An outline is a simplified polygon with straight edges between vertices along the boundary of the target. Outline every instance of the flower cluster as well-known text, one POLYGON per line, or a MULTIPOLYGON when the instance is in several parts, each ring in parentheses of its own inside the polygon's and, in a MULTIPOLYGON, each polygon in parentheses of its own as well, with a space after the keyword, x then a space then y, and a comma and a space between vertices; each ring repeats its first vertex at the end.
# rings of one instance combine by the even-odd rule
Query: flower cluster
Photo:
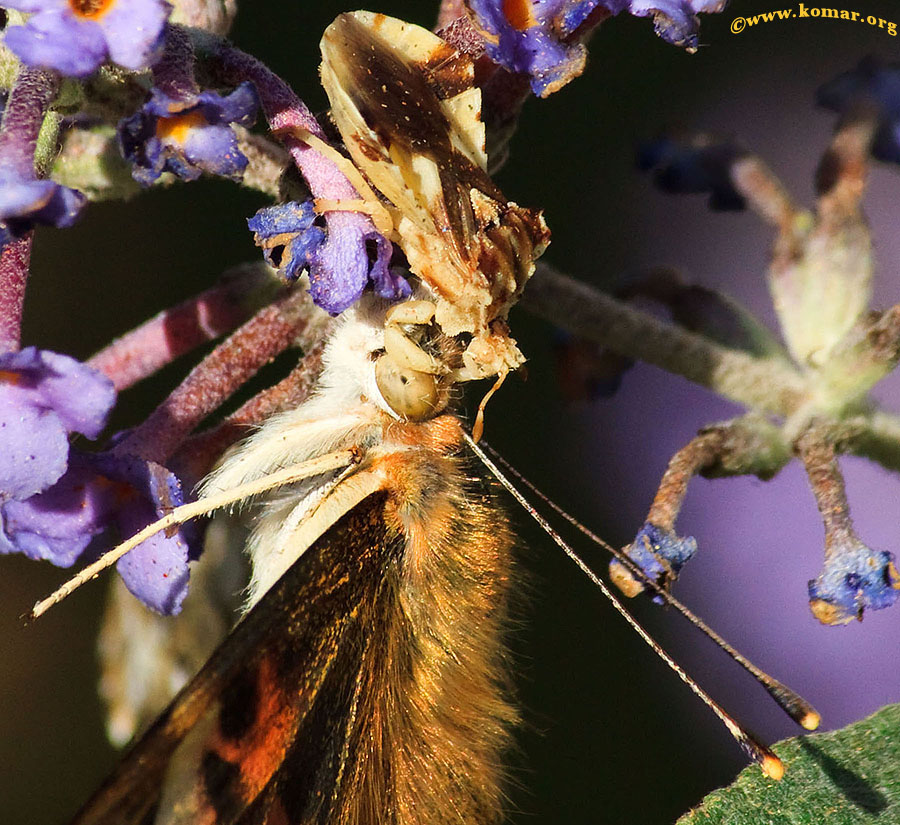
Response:
MULTIPOLYGON (((101 126, 114 134, 133 178, 148 187, 168 174, 188 182, 212 174, 258 188, 277 201, 247 219, 265 261, 291 283, 307 272, 311 302, 334 316, 353 305, 367 289, 388 300, 406 299, 413 291, 400 253, 366 213, 343 206, 364 196, 353 184, 340 147, 281 77, 214 34, 201 35, 168 21, 172 8, 163 0, 11 0, 6 6, 32 15, 5 33, 5 44, 24 64, 7 99, 0 139, 0 285, 4 295, 24 293, 31 228, 38 223, 69 227, 86 204, 87 196, 54 180, 52 159, 60 132, 101 126), (74 83, 89 102, 84 117, 55 112, 61 74, 80 80, 74 83), (102 73, 103 85, 86 79, 109 60, 120 68, 102 73), (249 133, 261 111, 270 133, 249 133), (303 178, 304 189, 284 173, 292 163, 303 178)), ((712 209, 755 209, 780 232, 769 277, 786 348, 747 312, 724 296, 664 276, 631 282, 618 298, 644 297, 666 306, 676 324, 724 350, 798 374, 809 420, 784 424, 794 411, 787 403, 767 417, 742 417, 703 434, 672 460, 662 494, 627 552, 652 579, 667 587, 697 548, 694 539, 677 535, 673 523, 690 476, 750 472, 767 478, 797 454, 807 468, 821 511, 831 513, 825 569, 808 588, 815 615, 834 624, 896 600, 898 578, 890 554, 868 549, 848 529, 833 452, 847 444, 835 435, 823 436, 834 450, 824 453, 804 441, 808 434, 837 431, 836 409, 864 409, 868 389, 893 366, 889 316, 877 320, 867 315, 872 267, 868 234, 856 200, 833 194, 834 187, 862 192, 855 178, 869 157, 900 161, 900 68, 869 60, 821 89, 819 102, 843 115, 827 176, 820 175, 819 212, 800 211, 757 158, 731 141, 668 136, 644 148, 640 161, 666 192, 707 193, 712 209)), ((19 344, 21 305, 0 311, 0 549, 67 566, 90 560, 97 552, 95 538, 112 527, 129 534, 183 502, 182 481, 193 483, 209 466, 190 453, 192 430, 236 389, 221 373, 248 377, 301 335, 300 328, 316 314, 299 312, 288 289, 273 302, 269 290, 258 312, 196 370, 208 383, 201 388, 187 379, 136 432, 89 454, 70 447, 71 435, 100 438, 119 387, 169 361, 180 348, 136 356, 118 342, 100 360, 109 376, 68 357, 19 344)), ((696 50, 700 13, 722 11, 724 0, 464 0, 457 5, 481 73, 511 82, 515 110, 529 86, 544 98, 583 72, 587 37, 600 22, 622 13, 652 18, 659 37, 689 50, 696 50)), ((159 612, 177 613, 186 592, 189 564, 196 555, 189 530, 156 536, 117 562, 130 590, 159 612)), ((614 384, 632 359, 581 348, 567 347, 572 371, 595 390, 614 384)), ((266 397, 240 410, 242 428, 276 404, 266 397)), ((485 87, 485 123, 511 124, 487 107, 504 96, 485 87)), ((613 575, 627 590, 641 587, 626 565, 618 564, 613 575)), ((224 449, 218 429, 206 440, 224 449)), ((311 345, 309 373, 317 367, 311 345)))
POLYGON ((240 180, 248 161, 238 147, 237 137, 230 124, 249 126, 255 121, 259 103, 252 84, 244 83, 224 97, 213 91, 193 92, 175 97, 156 89, 138 112, 120 122, 118 134, 123 156, 133 164, 132 171, 134 179, 145 186, 156 182, 163 173, 169 172, 186 181, 194 180, 204 173, 240 180))
MULTIPOLYGON (((808 583, 810 609, 824 624, 842 624, 863 616, 865 610, 889 607, 900 597, 900 579, 892 553, 867 547, 855 534, 837 456, 841 451, 870 455, 880 423, 864 412, 849 429, 845 417, 874 405, 867 393, 900 362, 900 305, 881 313, 869 309, 873 266, 871 237, 860 205, 869 158, 900 161, 900 67, 868 60, 819 89, 818 102, 842 114, 833 139, 820 164, 816 179, 818 200, 815 213, 798 207, 775 175, 760 159, 731 142, 701 135, 664 138, 644 148, 640 165, 654 171, 655 184, 669 193, 708 193, 711 209, 752 209, 778 231, 767 279, 786 348, 780 346, 748 312, 708 291, 684 313, 685 286, 670 279, 650 279, 635 292, 670 306, 677 322, 740 355, 744 376, 758 362, 782 369, 786 394, 777 405, 769 402, 768 417, 750 414, 702 432, 672 458, 661 483, 644 529, 625 551, 649 578, 667 585, 694 551, 693 539, 679 539, 671 529, 692 475, 752 474, 769 479, 796 456, 803 463, 825 528, 825 564, 819 576, 808 583)), ((627 594, 638 592, 643 586, 621 565, 614 563, 613 574, 627 594)), ((893 467, 894 461, 881 454, 880 460, 893 467)))

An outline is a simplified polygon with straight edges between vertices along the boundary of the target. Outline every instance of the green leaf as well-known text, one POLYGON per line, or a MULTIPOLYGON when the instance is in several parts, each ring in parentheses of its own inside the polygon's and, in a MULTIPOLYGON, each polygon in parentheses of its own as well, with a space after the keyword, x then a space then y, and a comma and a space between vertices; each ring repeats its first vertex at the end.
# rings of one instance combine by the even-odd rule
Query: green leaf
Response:
POLYGON ((855 825, 859 823, 900 823, 900 705, 889 705, 868 718, 837 731, 788 739, 773 747, 786 766, 784 778, 779 782, 767 779, 756 765, 745 769, 731 786, 712 793, 696 808, 678 820, 678 825, 816 825, 855 825))

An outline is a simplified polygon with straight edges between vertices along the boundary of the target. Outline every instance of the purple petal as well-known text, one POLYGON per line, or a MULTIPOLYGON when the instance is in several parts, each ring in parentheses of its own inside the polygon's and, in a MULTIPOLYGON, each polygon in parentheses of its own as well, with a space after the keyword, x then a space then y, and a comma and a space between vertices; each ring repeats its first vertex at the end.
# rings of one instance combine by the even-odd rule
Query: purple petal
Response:
POLYGON ((19 374, 19 386, 29 391, 31 403, 37 407, 55 413, 69 432, 78 432, 92 439, 97 438, 105 425, 116 398, 115 386, 108 377, 71 357, 34 347, 28 347, 20 351, 0 356, 0 370, 19 374))
POLYGON ((0 496, 24 499, 46 489, 61 477, 66 468, 68 453, 68 432, 79 432, 93 439, 100 434, 115 400, 115 388, 107 377, 70 357, 30 347, 20 351, 0 355, 0 456, 0 496))
POLYGON ((197 106, 209 123, 213 124, 230 123, 237 123, 243 126, 252 126, 255 121, 260 104, 254 84, 245 81, 230 93, 224 96, 208 91, 201 92, 197 97, 197 106))
POLYGON ((122 66, 135 70, 147 67, 161 48, 164 26, 170 11, 169 5, 161 0, 118 0, 99 20, 107 41, 111 59, 122 66))
POLYGON ((376 261, 372 264, 369 277, 372 281, 376 295, 387 300, 395 301, 407 299, 412 294, 411 286, 399 270, 392 270, 389 265, 391 260, 393 250, 391 242, 378 233, 370 233, 366 239, 376 244, 376 261))
POLYGON ((60 227, 67 227, 73 224, 86 202, 86 197, 81 193, 48 180, 28 180, 7 174, 0 174, 0 220, 6 223, 14 234, 20 234, 30 228, 35 223, 60 227))
MULTIPOLYGON (((116 566, 128 590, 145 604, 163 615, 173 615, 178 613, 188 590, 189 572, 188 568, 189 546, 180 532, 170 538, 161 532, 143 542, 119 560, 116 566)), ((131 535, 156 519, 155 511, 144 501, 140 501, 118 513, 117 521, 123 535, 131 535)))
POLYGON ((241 177, 248 161, 239 149, 236 136, 229 124, 235 122, 250 126, 255 120, 259 103, 255 90, 250 83, 244 83, 226 97, 210 91, 193 94, 181 99, 154 89, 150 98, 136 114, 119 122, 118 134, 123 155, 133 163, 133 177, 145 186, 154 183, 163 172, 169 172, 184 180, 195 180, 203 172, 234 178, 241 177))
MULTIPOLYGON (((638 533, 633 543, 623 551, 637 564, 646 576, 662 586, 666 586, 676 579, 682 568, 696 554, 697 544, 693 537, 680 537, 672 530, 662 528, 647 521, 638 533)), ((644 589, 643 583, 632 574, 625 565, 614 559, 610 564, 610 576, 620 588, 630 596, 644 589)))
POLYGON ((69 8, 68 0, 8 0, 3 3, 4 7, 30 13, 55 10, 59 11, 63 11, 69 8))
POLYGON ((262 249, 266 261, 288 280, 295 280, 311 263, 325 239, 325 231, 314 223, 318 219, 312 201, 289 202, 260 210, 248 220, 248 227, 254 234, 254 242, 262 249))
POLYGON ((725 7, 727 0, 631 0, 625 6, 632 15, 642 17, 653 16, 655 33, 668 43, 694 51, 698 47, 700 22, 696 14, 700 12, 713 13, 720 12, 725 7))
MULTIPOLYGON (((183 527, 170 536, 162 532, 143 542, 117 562, 117 569, 129 590, 139 599, 153 609, 168 616, 179 613, 188 588, 190 548, 193 532, 190 527, 183 527)), ((184 503, 181 485, 177 477, 160 465, 129 456, 104 455, 97 458, 98 466, 107 470, 112 476, 129 484, 137 494, 123 504, 116 512, 116 522, 122 535, 131 535, 161 517, 171 509, 184 503)))
POLYGON ((50 411, 41 409, 32 404, 28 393, 11 384, 0 382, 0 453, 3 457, 0 463, 0 498, 26 499, 54 484, 66 470, 69 449, 67 434, 59 418, 50 411))
POLYGON ((654 171, 654 184, 663 191, 674 194, 710 193, 709 206, 713 211, 737 211, 745 208, 745 199, 735 187, 731 175, 731 169, 738 160, 747 155, 747 151, 728 140, 713 140, 702 133, 681 139, 665 137, 641 147, 638 162, 640 168, 654 171))
POLYGON ((371 231, 371 225, 361 214, 350 212, 331 212, 326 216, 327 228, 327 238, 315 255, 310 270, 310 294, 315 304, 332 314, 339 314, 358 300, 366 286, 369 276, 369 262, 366 239, 371 231))
POLYGON ((893 605, 900 596, 900 574, 895 567, 893 555, 884 551, 875 551, 856 539, 841 548, 833 548, 827 558, 822 572, 817 579, 809 581, 808 588, 811 609, 815 616, 825 624, 844 624, 862 616, 865 609, 882 609, 893 605))
POLYGON ((248 219, 248 227, 256 237, 256 242, 287 233, 302 233, 312 226, 317 217, 312 201, 307 200, 302 202, 289 202, 261 209, 252 217, 248 219))
POLYGON ((186 162, 208 173, 226 177, 239 178, 247 166, 248 160, 239 149, 236 136, 231 127, 222 125, 190 129, 182 148, 186 162))
MULTIPOLYGON (((59 566, 67 567, 80 560, 93 537, 115 523, 121 536, 133 534, 183 502, 181 486, 177 478, 162 466, 130 456, 117 456, 109 453, 92 455, 73 453, 68 470, 57 483, 44 492, 21 502, 7 501, 1 509, 4 537, 0 552, 20 552, 32 558, 48 560, 59 566)), ((139 545, 116 564, 129 590, 149 606, 162 613, 173 614, 179 611, 187 589, 190 546, 194 534, 190 528, 183 528, 171 536, 163 532, 139 545)))
POLYGON ((91 74, 107 57, 107 46, 103 31, 95 21, 79 20, 69 11, 40 11, 29 19, 24 26, 13 26, 6 32, 5 43, 26 65, 55 69, 65 75, 74 76, 85 76, 91 74))
POLYGON ((86 457, 73 456, 72 465, 57 483, 44 492, 22 501, 8 501, 3 506, 4 530, 15 549, 30 558, 47 560, 60 567, 69 567, 78 560, 94 536, 106 529, 110 515, 123 495, 127 495, 128 491, 98 476, 86 457))

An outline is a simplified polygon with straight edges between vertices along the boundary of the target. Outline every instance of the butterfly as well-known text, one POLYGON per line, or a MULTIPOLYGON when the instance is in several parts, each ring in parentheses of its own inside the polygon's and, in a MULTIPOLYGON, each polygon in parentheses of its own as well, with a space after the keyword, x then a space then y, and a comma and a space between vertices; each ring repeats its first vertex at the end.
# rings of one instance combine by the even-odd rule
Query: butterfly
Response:
POLYGON ((550 237, 540 214, 507 201, 488 176, 472 62, 428 31, 381 15, 361 12, 339 16, 324 34, 322 75, 334 120, 355 166, 338 156, 374 216, 399 244, 420 284, 414 300, 390 307, 370 294, 340 316, 324 351, 317 391, 304 405, 273 417, 228 456, 204 483, 202 498, 210 500, 267 479, 289 466, 317 467, 265 498, 248 545, 253 564, 248 611, 207 663, 137 743, 73 821, 81 825, 207 823, 490 823, 502 819, 504 758, 517 717, 503 645, 515 575, 511 553, 513 535, 492 485, 471 470, 461 421, 448 410, 457 383, 514 370, 523 360, 504 320, 550 237), (334 455, 353 457, 324 471, 316 461, 334 455))

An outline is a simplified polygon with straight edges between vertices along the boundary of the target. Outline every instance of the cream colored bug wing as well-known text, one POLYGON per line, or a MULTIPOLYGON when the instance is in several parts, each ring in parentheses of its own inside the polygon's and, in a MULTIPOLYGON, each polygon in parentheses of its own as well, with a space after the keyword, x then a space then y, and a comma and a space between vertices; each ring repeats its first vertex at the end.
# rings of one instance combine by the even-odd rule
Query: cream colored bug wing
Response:
POLYGON ((443 248, 439 259, 450 257, 464 283, 432 283, 451 300, 458 289, 472 289, 478 280, 478 246, 471 244, 477 227, 470 195, 474 189, 502 202, 502 195, 485 172, 484 130, 480 120, 480 92, 472 86, 472 61, 424 29, 379 15, 359 12, 339 16, 326 31, 322 41, 322 81, 331 102, 333 117, 356 164, 399 212, 397 224, 402 246, 429 244, 417 235, 434 235, 443 248), (403 218, 414 226, 403 227, 403 218))
POLYGON ((340 15, 322 37, 322 81, 332 105, 332 116, 356 165, 389 202, 397 239, 413 272, 435 293, 435 321, 450 337, 467 332, 474 337, 463 356, 465 375, 462 380, 493 375, 516 368, 524 360, 501 322, 534 270, 533 261, 550 239, 541 215, 508 202, 485 171, 484 128, 480 118, 480 93, 473 85, 473 62, 431 33, 410 24, 366 11, 340 15))

